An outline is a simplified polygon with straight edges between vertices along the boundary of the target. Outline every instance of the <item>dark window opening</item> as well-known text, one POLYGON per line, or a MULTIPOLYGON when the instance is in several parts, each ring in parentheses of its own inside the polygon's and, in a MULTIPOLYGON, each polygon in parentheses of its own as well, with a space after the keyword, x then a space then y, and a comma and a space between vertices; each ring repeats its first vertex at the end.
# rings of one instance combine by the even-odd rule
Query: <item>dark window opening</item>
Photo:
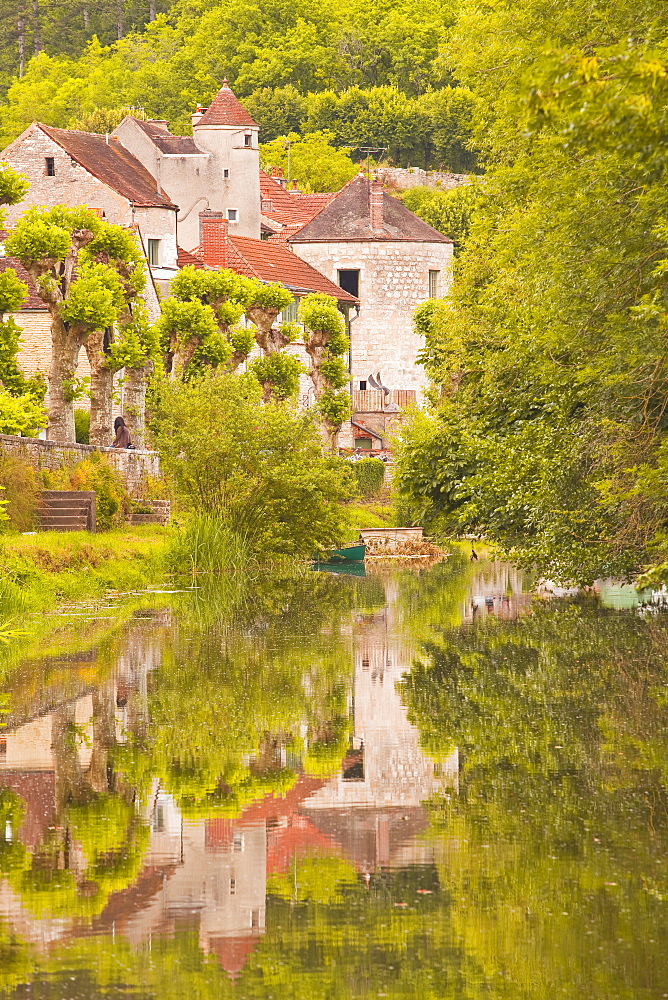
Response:
POLYGON ((150 266, 155 267, 160 266, 160 241, 156 239, 148 239, 148 261, 150 266))
POLYGON ((367 389, 367 381, 365 380, 360 380, 359 385, 360 392, 361 391, 366 391, 367 389))
POLYGON ((55 176, 55 161, 53 157, 45 157, 45 171, 47 176, 55 176))
POLYGON ((244 137, 244 143, 245 147, 251 147, 252 143, 252 135, 250 134, 245 134, 244 137))
POLYGON ((230 172, 229 168, 223 168, 223 179, 229 179, 230 173, 230 172))
POLYGON ((359 297, 359 270, 338 270, 338 282, 339 286, 350 294, 359 297))

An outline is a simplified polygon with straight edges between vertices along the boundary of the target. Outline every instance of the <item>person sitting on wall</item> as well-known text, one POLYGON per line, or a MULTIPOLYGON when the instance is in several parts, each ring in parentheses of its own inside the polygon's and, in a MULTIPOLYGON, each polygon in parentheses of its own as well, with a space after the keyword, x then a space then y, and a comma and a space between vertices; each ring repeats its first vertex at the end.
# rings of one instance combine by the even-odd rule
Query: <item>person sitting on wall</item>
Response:
POLYGON ((116 432, 116 436, 111 446, 112 448, 125 449, 133 448, 134 447, 131 442, 130 432, 124 421, 123 417, 119 416, 115 419, 114 426, 114 431, 116 432))

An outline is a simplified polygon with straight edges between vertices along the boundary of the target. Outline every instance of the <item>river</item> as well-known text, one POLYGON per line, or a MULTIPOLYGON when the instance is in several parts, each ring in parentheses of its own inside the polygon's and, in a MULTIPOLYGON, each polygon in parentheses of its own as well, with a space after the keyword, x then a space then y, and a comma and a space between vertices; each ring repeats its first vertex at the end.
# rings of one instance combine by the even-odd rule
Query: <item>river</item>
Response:
POLYGON ((143 998, 266 1000, 555 1000, 648 1000, 668 996, 668 613, 609 587, 607 597, 535 597, 514 568, 457 553, 429 569, 369 567, 365 575, 302 572, 223 582, 218 588, 112 596, 94 608, 76 607, 33 619, 15 647, 2 652, 4 726, 0 734, 0 997, 56 999, 143 998))

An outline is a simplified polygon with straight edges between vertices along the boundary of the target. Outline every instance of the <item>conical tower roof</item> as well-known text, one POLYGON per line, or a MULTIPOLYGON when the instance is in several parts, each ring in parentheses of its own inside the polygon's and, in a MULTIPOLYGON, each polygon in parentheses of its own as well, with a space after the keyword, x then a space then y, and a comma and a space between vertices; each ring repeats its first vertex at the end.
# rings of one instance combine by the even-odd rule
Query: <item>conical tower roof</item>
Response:
POLYGON ((222 126, 249 127, 260 128, 243 107, 230 88, 226 78, 221 88, 207 110, 197 124, 197 126, 222 126))

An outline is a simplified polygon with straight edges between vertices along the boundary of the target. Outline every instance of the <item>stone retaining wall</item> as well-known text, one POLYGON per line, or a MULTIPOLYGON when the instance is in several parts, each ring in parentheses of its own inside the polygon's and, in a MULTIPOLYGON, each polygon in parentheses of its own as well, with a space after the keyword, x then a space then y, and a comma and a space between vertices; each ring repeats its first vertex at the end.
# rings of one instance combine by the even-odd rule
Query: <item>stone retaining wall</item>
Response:
POLYGON ((160 475, 159 457, 156 452, 135 450, 121 450, 81 444, 62 444, 50 441, 0 434, 0 452, 15 455, 26 460, 37 469, 55 470, 71 465, 88 457, 94 452, 101 452, 109 463, 121 476, 129 494, 134 497, 141 498, 144 492, 146 476, 155 477, 160 475))

